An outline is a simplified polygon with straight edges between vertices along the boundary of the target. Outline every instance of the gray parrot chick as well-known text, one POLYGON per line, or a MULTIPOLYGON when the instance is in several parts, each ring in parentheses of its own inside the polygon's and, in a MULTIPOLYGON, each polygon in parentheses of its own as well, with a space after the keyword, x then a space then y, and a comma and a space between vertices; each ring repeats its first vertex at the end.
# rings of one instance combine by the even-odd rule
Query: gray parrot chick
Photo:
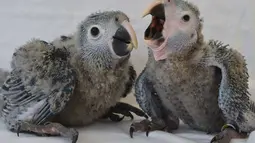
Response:
POLYGON ((25 132, 34 133, 38 135, 59 135, 65 137, 71 138, 73 143, 77 142, 78 136, 78 132, 73 127, 87 125, 98 119, 105 117, 116 118, 115 112, 125 115, 130 116, 129 110, 133 111, 137 111, 139 115, 146 116, 143 112, 132 106, 124 103, 119 103, 120 99, 126 96, 131 90, 136 74, 135 70, 129 60, 132 49, 138 47, 136 35, 130 23, 127 15, 120 11, 106 11, 92 14, 79 24, 76 32, 70 36, 62 36, 49 43, 38 39, 34 39, 17 49, 13 55, 11 65, 12 70, 2 86, 4 103, 2 114, 4 121, 9 130, 16 132, 25 132))
POLYGON ((208 133, 219 133, 211 141, 228 143, 233 138, 246 138, 248 133, 255 129, 255 104, 251 99, 248 90, 248 74, 245 59, 239 52, 216 40, 204 41, 202 31, 202 22, 198 8, 194 5, 186 1, 180 0, 157 0, 145 11, 144 16, 151 14, 152 20, 150 25, 145 32, 145 41, 149 47, 148 61, 145 68, 138 77, 135 86, 135 94, 137 101, 142 109, 151 117, 151 121, 147 120, 133 123, 130 128, 130 134, 132 138, 134 131, 146 131, 148 136, 149 131, 158 130, 163 130, 171 132, 179 128, 179 119, 195 130, 204 131, 208 133))

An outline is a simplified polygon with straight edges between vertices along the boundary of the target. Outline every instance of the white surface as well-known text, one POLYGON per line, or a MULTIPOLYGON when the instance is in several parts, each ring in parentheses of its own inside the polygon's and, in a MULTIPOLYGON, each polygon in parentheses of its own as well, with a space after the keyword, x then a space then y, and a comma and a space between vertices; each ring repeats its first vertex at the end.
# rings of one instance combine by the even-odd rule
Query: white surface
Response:
MULTIPOLYGON (((140 48, 133 52, 132 60, 138 72, 143 68, 147 58, 147 53, 143 39, 143 32, 147 26, 150 18, 141 19, 141 14, 144 8, 149 4, 151 0, 91 0, 93 1, 85 0, 0 0, 0 30, 1 34, 0 43, 0 68, 10 69, 9 63, 14 49, 23 44, 33 37, 40 38, 46 40, 50 40, 62 34, 68 34, 74 31, 77 24, 93 11, 103 10, 118 9, 128 14, 137 33, 139 40, 140 48)), ((251 0, 222 0, 218 1, 212 0, 192 0, 199 7, 204 18, 204 33, 206 39, 213 38, 219 39, 237 49, 244 54, 247 60, 249 71, 251 78, 251 84, 255 77, 254 55, 255 53, 255 30, 254 26, 255 22, 255 16, 253 9, 255 5, 251 0)), ((183 127, 173 134, 164 133, 159 131, 151 133, 149 139, 143 134, 135 134, 135 138, 131 140, 128 135, 128 130, 131 122, 127 121, 119 124, 107 123, 97 123, 80 130, 80 137, 77 143, 103 143, 107 142, 112 143, 114 142, 119 143, 131 142, 136 143, 152 143, 156 142, 167 143, 190 143, 194 141, 201 143, 209 142, 211 136, 188 130, 183 127)), ((6 130, 0 121, 0 135, 1 143, 25 143, 36 142, 41 143, 45 142, 50 143, 60 143, 69 141, 56 137, 51 138, 31 136, 21 134, 19 138, 14 134, 6 130)), ((249 143, 255 143, 255 136, 253 133, 248 140, 249 143)), ((255 89, 255 85, 250 84, 251 89, 255 89)), ((245 141, 237 141, 240 143, 245 141)))
MULTIPOLYGON (((158 142, 163 143, 209 143, 213 136, 205 134, 206 133, 191 130, 186 126, 182 124, 180 127, 180 129, 172 133, 172 134, 160 131, 155 131, 150 133, 148 138, 144 133, 134 133, 134 137, 132 140, 129 136, 129 128, 132 121, 127 119, 119 123, 114 123, 110 121, 102 121, 91 125, 84 128, 78 129, 79 133, 79 139, 77 143, 130 143, 128 142, 137 143, 154 143, 158 142)), ((25 134, 21 133, 19 137, 14 133, 6 131, 5 126, 0 122, 0 133, 1 143, 46 143, 44 142, 51 143, 71 143, 67 138, 57 137, 38 137, 33 135, 25 134)), ((232 143, 245 143, 247 140, 242 140, 233 140, 232 143)), ((250 141, 246 143, 254 143, 254 139, 255 135, 254 135, 249 138, 250 141)), ((138 121, 143 118, 140 118, 133 121, 138 121)))

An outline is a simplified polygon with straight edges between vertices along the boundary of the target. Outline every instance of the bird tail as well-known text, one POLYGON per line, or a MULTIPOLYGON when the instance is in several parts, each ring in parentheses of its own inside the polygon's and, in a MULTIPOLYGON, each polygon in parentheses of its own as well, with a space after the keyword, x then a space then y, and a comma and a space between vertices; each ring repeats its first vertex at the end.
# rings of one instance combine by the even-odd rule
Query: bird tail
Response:
MULTIPOLYGON (((0 111, 1 112, 3 105, 3 97, 2 90, 2 86, 4 83, 9 73, 8 71, 1 68, 0 69, 0 111)), ((0 117, 1 117, 1 113, 0 113, 0 117)))
POLYGON ((9 73, 8 71, 1 68, 0 69, 0 101, 2 98, 2 88, 1 88, 5 81, 9 73))
POLYGON ((0 69, 0 86, 2 86, 6 79, 9 73, 10 72, 1 68, 0 69))

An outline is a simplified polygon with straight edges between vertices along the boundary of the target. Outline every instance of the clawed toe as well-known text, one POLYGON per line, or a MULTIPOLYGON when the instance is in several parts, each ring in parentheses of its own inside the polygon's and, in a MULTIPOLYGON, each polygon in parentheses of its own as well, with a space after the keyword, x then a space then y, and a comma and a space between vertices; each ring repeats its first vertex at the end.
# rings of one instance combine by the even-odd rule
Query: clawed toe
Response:
POLYGON ((217 143, 217 141, 219 141, 224 138, 223 137, 221 134, 217 134, 217 135, 213 137, 210 143, 217 143))
POLYGON ((125 117, 129 117, 132 121, 134 118, 134 117, 131 113, 130 111, 126 111, 125 113, 125 117))
POLYGON ((151 132, 151 126, 149 124, 146 132, 146 136, 148 137, 149 135, 150 130, 151 132))
POLYGON ((137 115, 137 116, 144 117, 147 119, 148 119, 148 116, 140 109, 126 103, 125 103, 120 102, 115 105, 115 106, 110 108, 109 112, 105 115, 104 114, 103 118, 109 118, 111 121, 118 122, 122 121, 124 118, 125 117, 129 117, 132 121, 134 118, 135 117, 131 114, 133 113, 137 115), (120 114, 124 116, 122 117, 116 114, 120 114))
POLYGON ((150 122, 148 119, 145 119, 140 122, 135 122, 131 124, 129 132, 130 133, 130 137, 133 138, 133 133, 136 132, 140 131, 141 132, 146 132, 146 136, 148 137, 150 132, 157 130, 171 132, 173 130, 178 128, 178 124, 174 122, 171 122, 171 124, 166 124, 164 120, 156 118, 154 118, 152 117, 150 122))
POLYGON ((130 137, 133 138, 133 133, 136 132, 140 131, 142 132, 146 132, 146 136, 148 136, 150 131, 151 131, 151 121, 150 121, 146 119, 140 122, 132 123, 130 127, 129 134, 130 132, 130 137))
POLYGON ((144 117, 147 119, 148 119, 148 117, 142 110, 131 105, 126 103, 118 102, 120 103, 117 103, 115 107, 112 108, 112 112, 118 113, 124 115, 126 117, 130 117, 133 121, 134 117, 131 113, 131 112, 137 115, 137 116, 144 117))
POLYGON ((231 140, 237 138, 246 138, 247 136, 248 135, 244 133, 240 133, 235 130, 230 128, 227 128, 212 138, 211 142, 209 143, 230 143, 231 140))
POLYGON ((135 129, 132 125, 129 130, 130 137, 133 138, 133 134, 135 130, 135 129))
POLYGON ((21 128, 21 124, 19 123, 17 123, 16 127, 17 125, 17 136, 19 137, 20 132, 21 128))
POLYGON ((38 125, 32 124, 25 122, 17 122, 16 125, 15 132, 16 130, 18 137, 20 132, 29 132, 37 135, 44 136, 60 136, 58 135, 71 139, 72 143, 76 143, 77 142, 79 133, 74 129, 69 129, 58 123, 48 123, 44 125, 38 125))
POLYGON ((74 130, 76 129, 71 129, 71 130, 73 133, 71 141, 72 139, 72 143, 76 143, 78 139, 79 134, 78 131, 74 130))
POLYGON ((110 120, 115 122, 119 122, 123 120, 125 116, 120 117, 119 115, 114 114, 110 114, 109 117, 110 120))

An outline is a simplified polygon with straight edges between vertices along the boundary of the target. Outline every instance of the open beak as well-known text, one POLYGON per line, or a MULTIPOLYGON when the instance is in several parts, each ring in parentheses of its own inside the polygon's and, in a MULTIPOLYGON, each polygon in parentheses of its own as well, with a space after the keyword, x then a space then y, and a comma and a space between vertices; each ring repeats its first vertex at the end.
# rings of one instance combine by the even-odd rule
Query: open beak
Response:
POLYGON ((161 11, 162 11, 163 7, 163 0, 156 0, 152 2, 144 11, 142 15, 142 19, 143 18, 148 15, 150 14, 155 15, 159 15, 161 14, 156 14, 161 11))
POLYGON ((130 50, 130 52, 133 48, 137 49, 138 47, 138 45, 136 33, 131 24, 126 20, 124 20, 121 24, 128 32, 130 36, 131 40, 131 41, 128 45, 128 50, 130 50))
POLYGON ((150 24, 146 30, 145 29, 144 38, 146 40, 162 40, 163 37, 162 32, 164 28, 165 19, 165 15, 164 0, 156 0, 150 4, 143 13, 142 17, 144 17, 148 15, 150 15, 152 16, 152 20, 150 24))

